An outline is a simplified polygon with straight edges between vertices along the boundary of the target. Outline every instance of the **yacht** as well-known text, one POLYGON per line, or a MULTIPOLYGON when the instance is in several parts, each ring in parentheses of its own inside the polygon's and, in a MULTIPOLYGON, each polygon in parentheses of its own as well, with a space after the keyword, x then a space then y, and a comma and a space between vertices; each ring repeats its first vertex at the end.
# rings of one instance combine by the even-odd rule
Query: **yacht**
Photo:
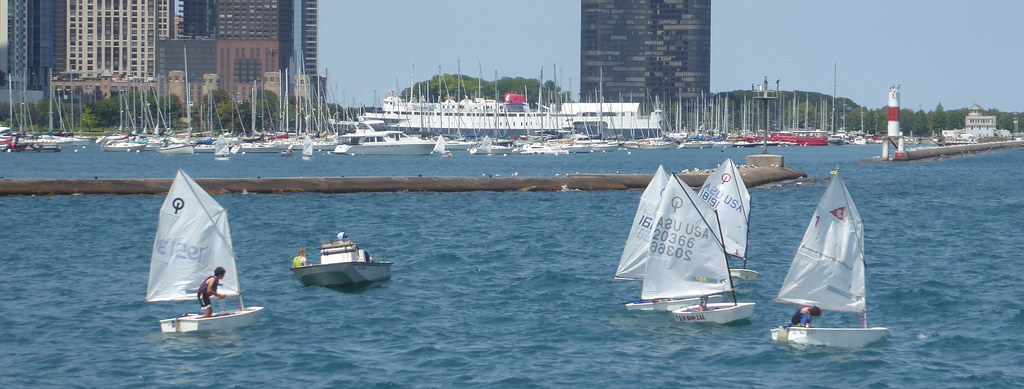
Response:
POLYGON ((400 131, 384 130, 385 122, 381 120, 366 120, 360 122, 354 133, 346 134, 338 136, 338 144, 334 150, 334 154, 359 155, 429 155, 434 147, 434 143, 422 139, 411 137, 400 131))

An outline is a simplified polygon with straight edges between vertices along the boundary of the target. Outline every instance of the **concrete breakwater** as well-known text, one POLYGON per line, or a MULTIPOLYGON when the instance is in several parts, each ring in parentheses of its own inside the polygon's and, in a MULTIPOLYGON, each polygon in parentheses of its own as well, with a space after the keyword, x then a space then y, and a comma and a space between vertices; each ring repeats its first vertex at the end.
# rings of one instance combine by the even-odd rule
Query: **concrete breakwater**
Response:
MULTIPOLYGON (((281 178, 195 178, 196 182, 212 194, 235 193, 274 193, 297 192, 337 193, 419 191, 448 192, 479 191, 547 191, 570 190, 643 190, 653 176, 648 174, 572 174, 567 176, 544 177, 303 177, 281 178)), ((123 195, 142 194, 166 194, 173 180, 169 178, 142 178, 131 179, 0 179, 0 196, 21 195, 119 194, 123 195)), ((747 188, 806 177, 805 173, 786 167, 744 167, 739 169, 747 188)), ((712 170, 678 173, 678 177, 691 187, 700 187, 712 170)))
POLYGON ((882 159, 877 161, 892 162, 927 161, 942 158, 948 158, 1008 148, 1024 147, 1024 141, 1005 141, 1001 142, 982 143, 965 145, 930 147, 910 149, 906 150, 904 156, 895 156, 890 159, 882 159))

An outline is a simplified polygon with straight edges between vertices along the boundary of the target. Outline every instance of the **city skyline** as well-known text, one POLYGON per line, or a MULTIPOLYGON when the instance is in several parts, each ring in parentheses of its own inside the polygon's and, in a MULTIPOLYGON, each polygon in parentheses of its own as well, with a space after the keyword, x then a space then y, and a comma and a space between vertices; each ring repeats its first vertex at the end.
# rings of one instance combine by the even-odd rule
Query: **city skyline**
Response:
MULTIPOLYGON (((889 86, 902 85, 902 108, 929 111, 941 103, 946 110, 978 106, 1009 112, 1024 110, 1016 95, 1024 82, 1016 73, 1013 54, 1015 15, 1024 13, 1024 3, 1007 0, 943 3, 915 0, 892 3, 881 0, 841 3, 795 0, 775 3, 750 0, 712 1, 711 93, 747 89, 766 78, 780 81, 780 89, 836 94, 873 109, 886 106, 889 86)), ((424 3, 406 0, 386 2, 320 2, 320 67, 343 104, 378 101, 390 90, 409 87, 415 65, 416 82, 426 80, 440 72, 463 74, 490 80, 496 76, 539 78, 543 68, 545 80, 555 79, 564 89, 579 97, 580 47, 580 2, 523 0, 510 7, 507 3, 442 0, 424 3), (460 9, 456 21, 451 9, 460 9), (552 78, 552 68, 557 66, 557 74, 552 78)))

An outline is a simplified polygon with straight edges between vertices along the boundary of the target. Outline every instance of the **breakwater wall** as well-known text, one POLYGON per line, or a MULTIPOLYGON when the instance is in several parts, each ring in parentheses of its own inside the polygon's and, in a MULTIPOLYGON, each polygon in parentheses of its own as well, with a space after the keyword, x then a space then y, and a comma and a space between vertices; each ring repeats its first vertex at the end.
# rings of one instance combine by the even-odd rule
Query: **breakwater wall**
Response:
POLYGON ((931 160, 943 158, 949 158, 977 153, 1009 148, 1024 147, 1024 141, 1006 141, 1004 142, 996 142, 965 145, 947 146, 909 149, 905 151, 905 156, 901 157, 893 157, 890 162, 903 162, 927 160, 931 160))
MULTIPOLYGON (((545 177, 305 177, 283 178, 193 178, 211 194, 238 193, 274 193, 297 192, 336 193, 421 191, 446 192, 479 191, 543 191, 576 190, 641 190, 645 188, 653 175, 639 174, 573 174, 565 176, 545 177)), ((118 194, 122 195, 145 194, 167 194, 173 179, 168 178, 132 179, 0 179, 0 196, 23 195, 118 194)), ((806 177, 805 173, 789 168, 781 167, 739 168, 746 185, 752 187, 806 177)), ((678 173, 678 177, 691 187, 701 186, 712 170, 678 173)))

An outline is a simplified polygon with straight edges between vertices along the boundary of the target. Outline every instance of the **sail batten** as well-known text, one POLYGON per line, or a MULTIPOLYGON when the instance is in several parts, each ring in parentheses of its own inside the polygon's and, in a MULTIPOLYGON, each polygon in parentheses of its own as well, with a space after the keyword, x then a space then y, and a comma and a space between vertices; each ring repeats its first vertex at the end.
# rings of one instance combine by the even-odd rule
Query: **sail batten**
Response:
POLYGON ((190 300, 195 298, 199 284, 212 274, 217 267, 225 267, 226 275, 220 282, 218 292, 234 296, 240 291, 226 210, 221 206, 183 171, 179 170, 160 210, 159 221, 151 258, 149 281, 145 302, 190 300))
POLYGON ((837 173, 816 208, 792 263, 776 301, 804 305, 816 305, 825 310, 852 312, 863 312, 866 306, 865 298, 863 222, 841 177, 837 173))

